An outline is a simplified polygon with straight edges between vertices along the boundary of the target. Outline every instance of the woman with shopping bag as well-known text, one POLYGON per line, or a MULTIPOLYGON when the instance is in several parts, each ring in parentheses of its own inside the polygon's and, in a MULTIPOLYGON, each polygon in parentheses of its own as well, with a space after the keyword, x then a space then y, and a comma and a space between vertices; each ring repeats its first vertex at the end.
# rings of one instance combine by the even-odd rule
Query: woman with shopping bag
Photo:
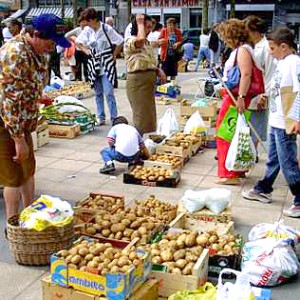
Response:
POLYGON ((218 178, 217 183, 227 185, 238 185, 241 183, 240 178, 245 176, 245 172, 230 171, 226 168, 225 164, 228 152, 235 130, 235 124, 237 120, 237 112, 243 114, 250 104, 252 99, 256 96, 264 92, 264 88, 262 72, 258 68, 255 63, 253 57, 253 49, 250 45, 249 37, 243 21, 236 19, 230 19, 220 24, 219 28, 219 32, 226 45, 233 49, 229 58, 225 65, 224 72, 224 80, 231 93, 237 98, 236 110, 231 117, 227 116, 235 109, 235 105, 229 93, 225 90, 222 91, 222 103, 217 121, 217 144, 218 166, 218 178), (219 131, 220 126, 224 127, 223 120, 227 129, 219 131), (232 135, 228 137, 226 132, 232 132, 232 135))

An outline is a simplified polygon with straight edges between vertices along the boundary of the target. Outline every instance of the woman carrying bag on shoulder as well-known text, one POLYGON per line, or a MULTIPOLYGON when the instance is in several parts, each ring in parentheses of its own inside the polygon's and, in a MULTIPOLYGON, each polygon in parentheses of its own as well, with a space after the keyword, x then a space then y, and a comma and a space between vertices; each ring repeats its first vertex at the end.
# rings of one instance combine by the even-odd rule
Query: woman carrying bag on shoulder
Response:
MULTIPOLYGON (((253 48, 250 46, 249 37, 243 21, 236 19, 230 19, 220 24, 219 28, 219 32, 225 44, 233 50, 225 65, 224 72, 224 80, 237 101, 237 112, 241 114, 244 113, 251 103, 251 100, 260 94, 264 92, 264 85, 262 73, 255 64, 253 57, 253 48)), ((245 172, 240 172, 230 171, 226 169, 225 164, 227 155, 231 142, 231 138, 224 137, 220 134, 219 129, 223 121, 230 119, 225 116, 235 105, 230 96, 224 89, 222 95, 223 100, 217 120, 217 145, 218 167, 218 178, 217 183, 227 185, 238 185, 241 183, 240 178, 245 177, 245 172)), ((235 123, 230 129, 234 134, 235 128, 235 123)))

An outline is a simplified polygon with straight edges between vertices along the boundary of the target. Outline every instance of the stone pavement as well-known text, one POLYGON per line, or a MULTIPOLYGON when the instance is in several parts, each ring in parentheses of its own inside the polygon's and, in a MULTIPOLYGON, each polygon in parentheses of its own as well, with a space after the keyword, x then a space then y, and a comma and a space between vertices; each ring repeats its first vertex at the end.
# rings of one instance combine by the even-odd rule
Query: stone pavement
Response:
MULTIPOLYGON (((177 188, 146 187, 135 185, 125 185, 122 181, 122 174, 125 165, 118 164, 116 176, 101 175, 98 171, 102 164, 99 153, 100 149, 107 145, 105 137, 109 129, 109 125, 98 127, 93 133, 81 136, 73 140, 57 139, 51 139, 49 144, 36 151, 37 163, 36 184, 37 188, 36 195, 45 194, 56 195, 73 203, 85 197, 90 191, 99 190, 105 190, 114 191, 124 195, 127 203, 137 198, 141 199, 153 194, 162 199, 176 203, 187 189, 203 189, 217 186, 214 182, 216 178, 217 166, 214 156, 216 151, 205 149, 204 153, 196 155, 183 169, 181 181, 177 188)), ((243 187, 227 187, 232 191, 233 211, 234 220, 238 231, 246 235, 253 225, 263 222, 275 222, 280 218, 282 207, 290 205, 292 199, 282 175, 277 179, 273 203, 264 205, 260 203, 242 200, 241 193, 242 189, 251 187, 256 180, 261 177, 264 171, 265 154, 262 154, 260 160, 246 180, 243 187)), ((7 300, 13 299, 20 300, 38 300, 42 299, 40 279, 48 273, 49 267, 26 267, 17 265, 9 251, 8 245, 4 238, 3 233, 5 224, 4 220, 3 199, 0 204, 1 217, 0 222, 0 267, 3 273, 0 282, 0 299, 7 300)), ((291 300, 300 298, 299 279, 289 284, 273 289, 273 299, 280 300, 287 297, 291 300)), ((192 99, 197 89, 196 80, 201 73, 187 73, 179 75, 178 83, 182 86, 182 94, 192 99)), ((125 94, 125 81, 120 81, 120 87, 116 91, 119 113, 131 119, 131 110, 125 94)), ((286 223, 300 228, 300 220, 287 218, 286 223)), ((88 107, 94 110, 94 98, 83 100, 88 107)), ((158 116, 162 115, 167 106, 158 105, 158 116)), ((179 106, 174 104, 175 113, 179 114, 179 106)), ((125 68, 121 62, 120 73, 125 68)))

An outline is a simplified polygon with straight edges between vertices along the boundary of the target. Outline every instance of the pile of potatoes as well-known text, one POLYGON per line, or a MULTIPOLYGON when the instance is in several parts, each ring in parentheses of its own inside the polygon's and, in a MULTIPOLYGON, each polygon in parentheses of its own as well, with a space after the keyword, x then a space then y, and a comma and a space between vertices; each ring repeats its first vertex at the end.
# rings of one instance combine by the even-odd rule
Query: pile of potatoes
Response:
POLYGON ((164 223, 168 223, 172 221, 176 216, 177 212, 177 205, 169 204, 171 203, 164 202, 158 199, 153 195, 150 195, 147 199, 143 200, 137 200, 135 201, 136 205, 135 210, 138 217, 142 217, 149 216, 153 217, 156 220, 164 223))
POLYGON ((91 196, 80 205, 78 206, 85 208, 92 209, 96 209, 105 212, 115 213, 124 210, 124 199, 110 196, 100 195, 95 195, 95 197, 91 197, 91 196))
POLYGON ((182 167, 182 158, 176 156, 165 154, 153 154, 149 159, 150 161, 154 161, 163 162, 171 164, 173 169, 177 169, 182 167))
POLYGON ((92 235, 99 234, 104 237, 111 238, 119 240, 130 241, 136 238, 140 238, 140 242, 147 243, 151 237, 153 231, 158 225, 153 218, 149 217, 137 217, 137 213, 131 210, 132 209, 128 209, 123 212, 114 215, 108 214, 104 214, 102 215, 98 214, 95 218, 95 222, 93 225, 92 223, 86 224, 87 228, 84 230, 86 234, 92 235))
POLYGON ((151 251, 152 259, 152 263, 158 265, 164 265, 168 267, 168 271, 171 273, 186 275, 191 275, 194 266, 202 252, 206 248, 210 250, 210 255, 231 255, 240 253, 240 247, 237 243, 237 237, 231 234, 225 235, 220 237, 213 231, 200 234, 196 232, 187 231, 183 232, 176 232, 168 231, 163 237, 163 238, 159 243, 145 246, 151 251))
POLYGON ((133 266, 140 266, 143 258, 138 255, 135 247, 133 246, 122 249, 115 248, 109 243, 99 243, 95 241, 91 241, 83 240, 69 250, 62 250, 57 253, 60 257, 64 258, 65 262, 67 263, 69 268, 72 268, 87 272, 94 273, 105 276, 108 273, 114 274, 121 273, 126 273, 133 266))
POLYGON ((188 134, 181 132, 177 132, 179 133, 175 133, 168 141, 170 141, 174 142, 179 143, 180 146, 182 144, 180 143, 185 143, 196 144, 200 142, 201 141, 201 137, 198 135, 188 134))
POLYGON ((141 179, 149 181, 163 181, 168 178, 172 178, 173 173, 172 171, 162 167, 155 167, 151 168, 139 166, 135 166, 130 172, 130 175, 134 176, 137 179, 141 179))

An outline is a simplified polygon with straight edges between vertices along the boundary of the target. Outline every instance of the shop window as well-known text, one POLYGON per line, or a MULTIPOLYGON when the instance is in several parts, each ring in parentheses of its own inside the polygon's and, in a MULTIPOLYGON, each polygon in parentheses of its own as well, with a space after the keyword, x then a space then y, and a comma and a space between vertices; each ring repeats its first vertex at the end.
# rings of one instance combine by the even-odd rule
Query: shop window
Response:
POLYGON ((201 28, 202 16, 202 10, 200 9, 190 9, 190 28, 201 28))

